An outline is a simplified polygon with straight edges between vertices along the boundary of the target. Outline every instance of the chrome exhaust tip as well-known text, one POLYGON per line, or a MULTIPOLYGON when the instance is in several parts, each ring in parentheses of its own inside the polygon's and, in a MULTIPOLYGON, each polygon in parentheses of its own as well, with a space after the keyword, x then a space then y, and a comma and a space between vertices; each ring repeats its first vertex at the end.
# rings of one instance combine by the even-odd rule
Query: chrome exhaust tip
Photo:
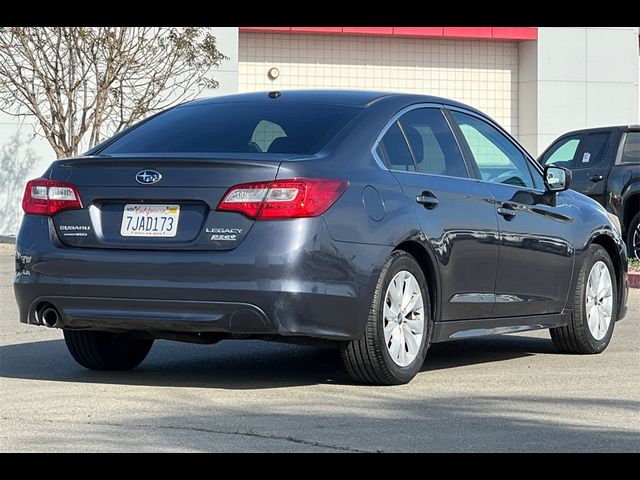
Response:
POLYGON ((59 326, 60 322, 60 315, 56 308, 50 305, 40 310, 39 318, 43 325, 50 328, 55 328, 59 326))

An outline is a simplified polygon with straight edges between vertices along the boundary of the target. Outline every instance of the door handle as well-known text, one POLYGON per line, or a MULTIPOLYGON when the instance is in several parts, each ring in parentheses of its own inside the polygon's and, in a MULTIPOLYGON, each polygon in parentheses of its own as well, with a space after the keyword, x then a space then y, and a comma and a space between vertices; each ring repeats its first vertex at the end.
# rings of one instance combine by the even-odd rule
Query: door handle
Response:
POLYGON ((594 183, 596 183, 603 180, 603 175, 594 175, 589 179, 594 183))
POLYGON ((436 196, 432 192, 425 191, 420 195, 416 197, 416 202, 423 205, 427 209, 431 210, 437 206, 439 202, 436 196))
POLYGON ((516 215, 516 211, 515 210, 512 206, 507 203, 503 203, 500 207, 496 208, 499 215, 504 216, 505 220, 509 221, 516 215))

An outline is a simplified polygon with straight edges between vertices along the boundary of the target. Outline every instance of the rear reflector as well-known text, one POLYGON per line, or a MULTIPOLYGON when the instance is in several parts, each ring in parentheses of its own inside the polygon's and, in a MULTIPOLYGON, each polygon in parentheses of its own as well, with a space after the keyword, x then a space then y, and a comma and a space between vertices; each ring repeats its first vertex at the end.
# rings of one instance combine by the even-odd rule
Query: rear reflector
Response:
POLYGON ((70 183, 39 178, 28 182, 25 191, 22 204, 25 214, 51 216, 60 211, 71 209, 80 209, 82 206, 79 195, 75 186, 70 183))
POLYGON ((289 180, 277 180, 269 182, 259 182, 236 185, 228 190, 217 207, 217 211, 232 211, 241 213, 250 218, 259 220, 313 217, 323 214, 342 194, 348 186, 348 181, 329 179, 293 179, 289 180))

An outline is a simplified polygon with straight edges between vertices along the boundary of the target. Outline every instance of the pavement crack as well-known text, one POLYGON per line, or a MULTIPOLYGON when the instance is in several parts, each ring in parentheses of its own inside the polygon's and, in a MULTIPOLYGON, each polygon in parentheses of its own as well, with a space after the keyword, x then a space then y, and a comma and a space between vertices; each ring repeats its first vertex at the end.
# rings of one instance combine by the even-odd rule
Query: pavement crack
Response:
MULTIPOLYGON (((303 445, 354 453, 372 453, 381 452, 381 450, 366 450, 303 439, 291 436, 260 433, 253 430, 237 430, 233 431, 192 426, 155 425, 135 424, 124 424, 112 422, 67 421, 60 421, 48 419, 39 420, 48 423, 72 423, 78 425, 105 426, 123 428, 137 428, 188 431, 226 435, 240 436, 257 438, 269 440, 278 440, 303 445)), ((2 416, 3 421, 10 418, 2 416)))
POLYGON ((237 430, 233 431, 216 430, 198 427, 182 427, 161 425, 157 428, 169 429, 186 430, 207 433, 213 433, 231 435, 235 435, 252 437, 264 439, 280 440, 303 445, 319 447, 342 451, 358 453, 371 453, 367 450, 362 450, 344 446, 336 445, 297 438, 292 436, 285 436, 269 434, 263 434, 252 430, 244 431, 237 430))

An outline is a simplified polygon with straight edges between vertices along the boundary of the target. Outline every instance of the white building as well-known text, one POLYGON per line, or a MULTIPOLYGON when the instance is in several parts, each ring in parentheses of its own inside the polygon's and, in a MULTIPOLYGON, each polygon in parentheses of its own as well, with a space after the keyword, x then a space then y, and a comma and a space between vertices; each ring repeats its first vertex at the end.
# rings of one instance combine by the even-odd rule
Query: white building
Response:
MULTIPOLYGON (((215 27, 214 31, 221 51, 229 58, 214 75, 220 83, 220 89, 205 95, 262 90, 283 90, 295 88, 345 88, 422 93, 452 98, 472 105, 487 113, 508 129, 535 155, 562 133, 578 128, 640 122, 639 81, 639 27, 304 27, 215 27)), ((0 234, 14 234, 19 216, 19 198, 2 185, 0 201, 13 205, 0 221, 0 234)), ((0 119, 0 148, 19 130, 27 137, 33 137, 33 126, 27 121, 19 123, 13 118, 2 115, 0 119)), ((37 138, 30 144, 38 159, 28 177, 37 177, 55 157, 47 142, 37 138)))

